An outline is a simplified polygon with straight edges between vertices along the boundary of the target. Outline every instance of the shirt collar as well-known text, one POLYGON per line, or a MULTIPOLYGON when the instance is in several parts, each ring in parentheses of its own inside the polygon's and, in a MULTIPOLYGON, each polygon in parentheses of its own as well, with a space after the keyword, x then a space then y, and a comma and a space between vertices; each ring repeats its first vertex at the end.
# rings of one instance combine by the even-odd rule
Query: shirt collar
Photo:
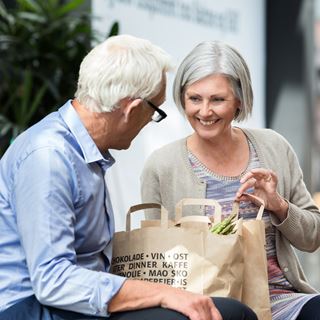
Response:
POLYGON ((68 100, 58 111, 60 115, 67 125, 72 134, 73 134, 79 145, 83 154, 86 163, 98 162, 102 162, 108 167, 114 164, 115 160, 108 151, 104 153, 101 153, 86 129, 81 120, 78 114, 71 104, 71 100, 68 100))

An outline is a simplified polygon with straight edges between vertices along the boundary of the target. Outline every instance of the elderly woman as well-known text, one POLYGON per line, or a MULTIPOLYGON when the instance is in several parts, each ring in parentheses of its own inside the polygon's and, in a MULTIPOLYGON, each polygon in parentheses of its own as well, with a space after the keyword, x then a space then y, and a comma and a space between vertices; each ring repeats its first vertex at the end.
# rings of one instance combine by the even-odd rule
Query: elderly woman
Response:
MULTIPOLYGON (((264 220, 266 225, 266 234, 269 288, 273 319, 320 319, 320 295, 308 284, 292 247, 309 252, 316 250, 320 244, 320 213, 306 188, 297 158, 292 148, 284 138, 270 129, 247 129, 234 126, 233 121, 244 121, 252 112, 253 96, 249 71, 246 63, 240 54, 233 48, 221 42, 209 41, 198 44, 181 63, 174 82, 174 99, 177 106, 185 115, 194 131, 190 136, 156 150, 149 158, 142 174, 142 198, 144 202, 155 202, 163 204, 173 214, 175 205, 181 198, 210 198, 218 200, 226 214, 230 214, 233 200, 240 201, 240 215, 245 219, 256 216, 257 206, 249 200, 247 193, 251 193, 265 200, 264 220)), ((199 208, 198 214, 211 214, 210 208, 199 208)), ((186 207, 186 214, 192 213, 186 207)))

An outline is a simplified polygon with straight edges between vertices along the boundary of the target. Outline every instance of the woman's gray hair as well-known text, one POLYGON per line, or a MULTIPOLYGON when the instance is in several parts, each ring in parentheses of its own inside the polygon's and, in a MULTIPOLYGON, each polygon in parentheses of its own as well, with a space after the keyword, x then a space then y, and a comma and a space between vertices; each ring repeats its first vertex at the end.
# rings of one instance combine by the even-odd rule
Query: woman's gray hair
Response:
POLYGON ((96 112, 111 112, 119 107, 119 101, 124 98, 139 98, 146 99, 151 98, 158 94, 162 85, 162 80, 165 73, 172 69, 171 59, 167 53, 147 40, 127 35, 120 35, 111 37, 95 47, 85 56, 80 66, 77 90, 76 89, 75 97, 78 101, 91 111, 96 112))
POLYGON ((252 112, 253 100, 253 95, 250 74, 247 64, 239 52, 230 46, 220 41, 206 41, 197 45, 185 58, 180 65, 177 71, 173 86, 173 98, 180 111, 184 114, 184 94, 187 87, 200 80, 208 76, 216 74, 226 76, 229 80, 233 90, 234 95, 238 98, 241 104, 238 111, 235 116, 235 120, 239 122, 248 118, 252 112))

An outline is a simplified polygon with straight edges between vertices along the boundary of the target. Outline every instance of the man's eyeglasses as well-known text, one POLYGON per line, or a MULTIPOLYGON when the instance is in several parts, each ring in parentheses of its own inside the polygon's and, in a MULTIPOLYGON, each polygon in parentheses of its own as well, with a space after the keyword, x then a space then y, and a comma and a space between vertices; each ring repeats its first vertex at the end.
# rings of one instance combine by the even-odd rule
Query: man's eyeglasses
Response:
POLYGON ((147 100, 145 100, 148 106, 152 108, 155 112, 152 117, 152 121, 156 122, 160 122, 161 121, 167 117, 167 115, 163 110, 156 106, 151 102, 147 100))

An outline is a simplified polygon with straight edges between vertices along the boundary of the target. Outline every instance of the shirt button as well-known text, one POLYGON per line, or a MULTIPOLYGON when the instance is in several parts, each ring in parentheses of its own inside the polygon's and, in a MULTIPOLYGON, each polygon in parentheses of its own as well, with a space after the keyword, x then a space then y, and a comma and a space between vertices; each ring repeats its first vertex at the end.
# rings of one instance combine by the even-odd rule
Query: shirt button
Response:
POLYGON ((288 272, 290 270, 286 267, 284 267, 283 271, 286 272, 288 272))

